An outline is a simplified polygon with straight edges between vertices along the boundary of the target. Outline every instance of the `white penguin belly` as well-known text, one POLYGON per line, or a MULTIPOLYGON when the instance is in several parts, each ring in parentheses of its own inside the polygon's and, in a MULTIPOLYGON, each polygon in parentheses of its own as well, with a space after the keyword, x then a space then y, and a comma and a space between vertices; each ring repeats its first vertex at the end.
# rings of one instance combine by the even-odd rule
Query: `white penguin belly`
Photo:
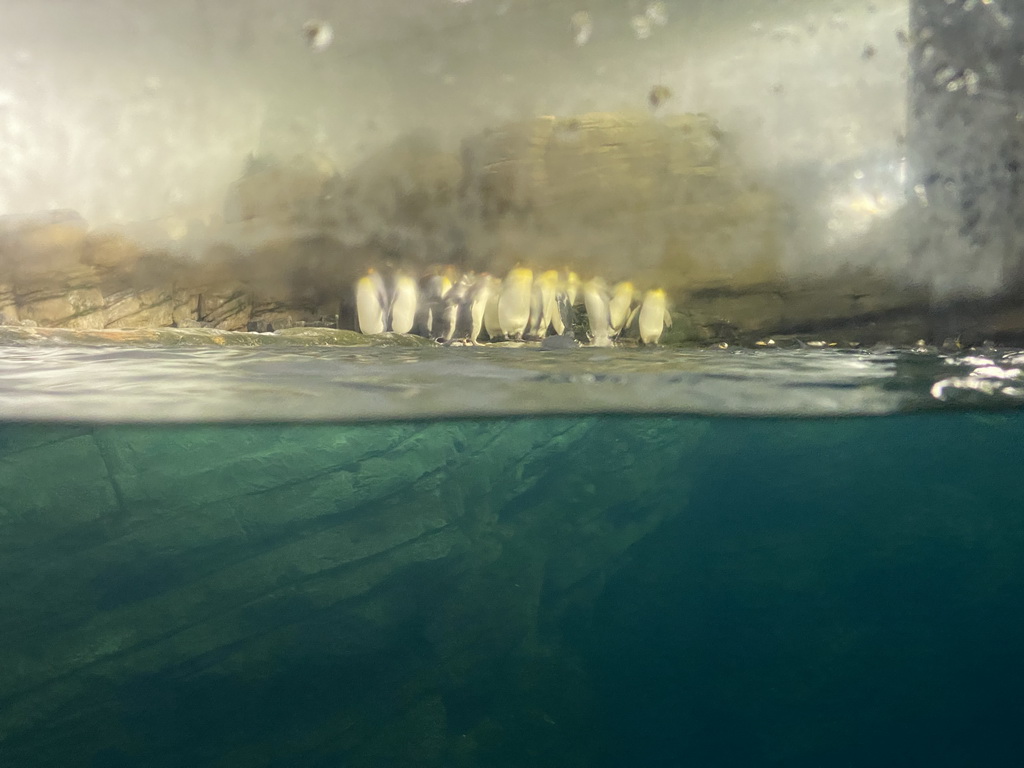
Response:
POLYGON ((371 277, 365 276, 357 283, 356 298, 357 317, 360 331, 364 334, 380 334, 385 332, 385 312, 381 294, 371 277))
POLYGON ((524 269, 516 269, 511 271, 504 282, 498 305, 498 318, 502 331, 509 336, 521 337, 525 330, 530 318, 530 314, 532 287, 532 271, 524 269))
POLYGON ((417 291, 415 283, 411 278, 402 275, 396 282, 395 295, 391 308, 391 330, 397 333, 406 334, 411 332, 415 321, 417 306, 417 291))
POLYGON ((503 333, 499 319, 498 308, 498 303, 501 287, 499 280, 492 288, 491 293, 485 307, 483 320, 485 329, 490 339, 494 341, 502 337, 503 333))
POLYGON ((608 302, 597 288, 588 284, 584 288, 583 292, 584 304, 587 311, 593 346, 611 346, 610 336, 611 330, 609 316, 608 302))
POLYGON ((666 325, 672 323, 668 314, 665 296, 662 291, 648 291, 644 298, 638 317, 638 328, 640 337, 643 343, 649 345, 656 345, 660 340, 666 325))

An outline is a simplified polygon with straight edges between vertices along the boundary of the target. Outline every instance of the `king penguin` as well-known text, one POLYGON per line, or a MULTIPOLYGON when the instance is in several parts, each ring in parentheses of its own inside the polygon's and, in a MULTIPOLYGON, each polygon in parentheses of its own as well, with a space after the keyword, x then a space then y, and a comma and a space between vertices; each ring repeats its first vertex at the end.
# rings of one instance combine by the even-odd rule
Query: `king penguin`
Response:
POLYGON ((485 308, 483 321, 486 332, 491 341, 499 341, 503 336, 498 313, 498 302, 502 286, 502 282, 499 278, 491 277, 490 291, 485 308))
POLYGON ((391 330, 396 333, 407 334, 412 330, 416 318, 418 289, 414 278, 400 272, 395 278, 395 287, 390 309, 390 320, 391 330))
POLYGON ((663 332, 666 327, 671 327, 672 323, 671 316, 668 310, 666 294, 660 288, 646 291, 639 313, 638 325, 640 338, 644 345, 657 345, 663 332))
POLYGON ((417 327, 420 334, 428 338, 436 338, 441 322, 441 317, 444 306, 444 297, 453 285, 450 276, 452 272, 451 267, 446 267, 443 271, 430 273, 422 277, 420 285, 419 308, 417 314, 417 327))
POLYGON ((616 337, 620 335, 625 325, 631 309, 635 292, 634 284, 628 281, 618 282, 614 287, 609 304, 610 323, 612 336, 616 337))
POLYGON ((467 295, 467 302, 469 306, 469 331, 468 340, 472 345, 476 345, 484 325, 485 314, 490 306, 490 300, 494 290, 495 279, 484 272, 476 278, 467 295))
POLYGON ((563 279, 559 280, 555 295, 556 299, 556 311, 552 320, 552 327, 557 335, 564 335, 567 331, 572 332, 572 307, 576 305, 580 286, 579 276, 574 271, 568 271, 563 279))
POLYGON ((530 318, 526 334, 528 337, 542 339, 546 337, 555 319, 557 310, 556 295, 559 279, 557 271, 553 270, 548 270, 536 276, 533 283, 530 310, 530 318))
POLYGON ((581 284, 580 278, 576 272, 569 270, 566 275, 565 284, 565 291, 571 306, 576 306, 578 303, 581 284))
POLYGON ((462 331, 468 336, 468 320, 466 320, 466 303, 469 290, 473 284, 475 277, 471 274, 463 274, 445 294, 440 318, 435 321, 434 337, 447 345, 456 337, 462 317, 462 331))
POLYGON ((383 280, 375 270, 371 268, 366 275, 359 279, 356 286, 356 305, 359 330, 364 334, 380 334, 385 332, 386 308, 388 303, 385 285, 383 280))
POLYGON ((602 347, 612 346, 608 295, 605 283, 599 278, 595 278, 586 282, 582 288, 583 298, 589 321, 592 345, 602 347))
POLYGON ((514 268, 508 274, 503 282, 498 304, 498 318, 502 331, 507 337, 521 340, 530 318, 530 311, 533 277, 532 269, 524 268, 514 268))

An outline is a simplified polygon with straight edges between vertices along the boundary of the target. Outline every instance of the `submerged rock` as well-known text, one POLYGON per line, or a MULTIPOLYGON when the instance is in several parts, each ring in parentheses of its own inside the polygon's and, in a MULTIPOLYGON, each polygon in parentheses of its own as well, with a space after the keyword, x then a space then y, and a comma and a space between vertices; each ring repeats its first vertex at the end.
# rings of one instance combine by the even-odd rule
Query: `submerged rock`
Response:
MULTIPOLYGON (((664 480, 664 490, 684 497, 691 481, 675 468, 695 455, 704 426, 695 422, 680 435, 643 420, 625 427, 615 420, 552 419, 548 420, 398 424, 358 427, 321 425, 154 428, 0 428, 0 487, 21 489, 5 496, 0 511, 0 632, 1 742, 44 763, 73 738, 85 763, 109 749, 145 760, 154 750, 154 728, 165 716, 161 696, 187 697, 199 717, 220 722, 222 696, 195 695, 209 685, 230 696, 255 683, 258 702, 285 679, 316 688, 329 677, 343 695, 301 709, 293 746, 299 756, 346 753, 360 765, 383 764, 416 752, 428 767, 447 764, 466 732, 481 740, 497 710, 473 711, 457 707, 459 692, 476 688, 492 659, 548 670, 552 680, 572 674, 545 661, 559 641, 548 629, 565 611, 586 607, 596 594, 592 584, 623 561, 630 547, 656 529, 672 508, 636 504, 644 492, 664 480), (117 722, 135 717, 143 741, 117 746, 117 722), (319 746, 302 742, 314 733, 336 733, 337 741, 319 746), (401 696, 372 703, 391 681, 401 684, 401 696), (132 701, 138 685, 162 694, 132 701), (642 447, 656 457, 638 464, 635 453, 642 447), (411 646, 401 640, 411 632, 422 639, 411 646), (57 463, 66 469, 58 477, 48 469, 57 463), (359 687, 343 684, 357 674, 359 687), (74 710, 72 723, 58 715, 74 710)), ((224 733, 197 748, 222 759, 254 736, 246 725, 240 734, 224 733)), ((559 719, 566 703, 567 690, 551 699, 548 707, 559 719)), ((194 747, 183 740, 171 747, 178 756, 194 747)), ((521 695, 531 686, 529 674, 521 682, 521 695)), ((484 739, 467 756, 488 749, 484 739)))

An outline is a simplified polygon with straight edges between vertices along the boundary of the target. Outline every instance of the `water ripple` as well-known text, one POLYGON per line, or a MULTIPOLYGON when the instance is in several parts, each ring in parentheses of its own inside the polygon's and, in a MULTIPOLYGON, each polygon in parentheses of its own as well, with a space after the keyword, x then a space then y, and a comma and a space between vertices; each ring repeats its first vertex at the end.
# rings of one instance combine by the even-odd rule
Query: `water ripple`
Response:
POLYGON ((651 413, 750 416, 832 416, 882 414, 934 408, 1017 407, 1024 401, 1024 352, 995 350, 955 356, 920 350, 705 350, 589 349, 543 352, 535 348, 178 348, 63 347, 0 347, 0 420, 96 422, 336 421, 555 414, 651 413))

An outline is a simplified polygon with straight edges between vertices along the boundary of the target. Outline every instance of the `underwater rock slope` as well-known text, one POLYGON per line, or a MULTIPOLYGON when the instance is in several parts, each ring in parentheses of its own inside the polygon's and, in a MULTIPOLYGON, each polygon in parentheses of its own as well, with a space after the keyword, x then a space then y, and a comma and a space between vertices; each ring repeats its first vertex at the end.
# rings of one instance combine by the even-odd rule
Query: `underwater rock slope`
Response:
MULTIPOLYGON (((553 710, 576 694, 564 681, 571 669, 536 671, 551 659, 560 615, 585 608, 630 547, 682 508, 691 476, 678 468, 693 458, 704 428, 697 420, 684 435, 643 420, 555 419, 547 420, 339 426, 335 425, 45 428, 11 425, 0 428, 0 633, 0 755, 23 765, 65 760, 68 739, 76 741, 83 766, 105 755, 151 759, 176 717, 201 720, 218 734, 165 745, 168 754, 202 764, 246 764, 244 743, 269 738, 302 759, 344 753, 358 766, 416 759, 418 765, 472 764, 476 744, 503 739, 493 708, 474 708, 459 698, 496 664, 519 665, 521 686, 551 685, 553 710), (280 696, 280 722, 251 723, 224 702, 232 696, 251 699, 253 712, 265 710, 280 696)), ((554 711, 538 716, 538 750, 556 738, 546 721, 560 716, 554 711)))

